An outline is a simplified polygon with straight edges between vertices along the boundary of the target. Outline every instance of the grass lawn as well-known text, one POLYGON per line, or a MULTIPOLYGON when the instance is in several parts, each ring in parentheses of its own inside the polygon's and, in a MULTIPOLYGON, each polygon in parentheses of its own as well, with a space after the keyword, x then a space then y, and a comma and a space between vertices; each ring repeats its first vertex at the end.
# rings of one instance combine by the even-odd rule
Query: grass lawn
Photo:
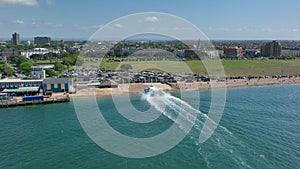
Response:
MULTIPOLYGON (((222 67, 220 62, 212 60, 201 61, 197 60, 189 61, 151 61, 129 62, 110 62, 104 61, 102 62, 94 60, 84 62, 84 67, 96 66, 101 65, 99 66, 108 70, 115 70, 122 64, 129 64, 133 67, 132 71, 155 70, 163 70, 161 71, 176 73, 191 72, 199 74, 206 75, 206 70, 203 64, 207 65, 211 68, 212 72, 222 71, 222 67)), ((222 62, 225 72, 226 76, 247 76, 252 75, 256 76, 271 75, 300 75, 300 60, 223 60, 222 62)))
POLYGON ((226 74, 236 76, 242 75, 240 76, 255 75, 300 75, 300 60, 229 60, 223 61, 223 63, 224 69, 225 67, 226 74))

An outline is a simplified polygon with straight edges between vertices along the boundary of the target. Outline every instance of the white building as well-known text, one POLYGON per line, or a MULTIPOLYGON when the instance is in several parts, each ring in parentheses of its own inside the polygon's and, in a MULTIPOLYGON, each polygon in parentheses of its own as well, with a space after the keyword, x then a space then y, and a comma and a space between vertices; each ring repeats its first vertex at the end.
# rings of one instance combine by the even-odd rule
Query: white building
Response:
POLYGON ((300 56, 300 50, 298 49, 283 49, 282 51, 282 55, 287 55, 300 56))
POLYGON ((53 69, 54 67, 54 65, 41 65, 37 66, 32 66, 32 70, 33 69, 31 73, 33 78, 40 79, 44 79, 46 78, 46 74, 45 69, 53 69))
POLYGON ((14 89, 22 87, 38 87, 42 85, 43 80, 41 79, 11 79, 5 78, 7 79, 1 79, 0 82, 0 91, 2 91, 4 89, 14 89))
POLYGON ((29 57, 35 54, 43 55, 48 53, 52 53, 59 54, 60 52, 60 50, 55 49, 39 48, 34 48, 33 50, 29 50, 21 52, 21 56, 23 56, 27 58, 31 58, 29 57))

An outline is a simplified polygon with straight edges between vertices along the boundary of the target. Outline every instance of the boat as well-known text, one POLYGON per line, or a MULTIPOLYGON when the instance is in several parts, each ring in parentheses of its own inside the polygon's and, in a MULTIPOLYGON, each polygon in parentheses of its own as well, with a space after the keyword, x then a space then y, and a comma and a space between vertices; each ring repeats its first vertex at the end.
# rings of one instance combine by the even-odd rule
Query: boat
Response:
POLYGON ((144 94, 148 94, 150 91, 150 87, 148 87, 144 89, 144 94))
POLYGON ((150 93, 150 96, 158 96, 156 95, 160 96, 163 96, 164 94, 163 90, 161 88, 157 88, 152 85, 150 85, 150 86, 145 88, 144 90, 144 94, 146 94, 146 95, 150 93))
POLYGON ((153 88, 153 85, 151 85, 147 87, 144 89, 144 94, 148 94, 149 92, 153 90, 154 89, 150 89, 153 88))

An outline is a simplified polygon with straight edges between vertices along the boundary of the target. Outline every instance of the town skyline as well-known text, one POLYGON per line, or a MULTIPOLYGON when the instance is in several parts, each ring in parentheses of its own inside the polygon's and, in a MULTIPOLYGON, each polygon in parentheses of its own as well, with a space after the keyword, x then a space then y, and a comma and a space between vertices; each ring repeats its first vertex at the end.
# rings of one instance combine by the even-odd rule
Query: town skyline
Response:
MULTIPOLYGON (((145 2, 123 3, 117 0, 104 2, 90 1, 87 3, 83 1, 72 1, 72 3, 54 0, 0 0, 0 25, 1 29, 0 36, 1 40, 9 39, 13 32, 19 32, 25 40, 37 36, 48 36, 58 40, 60 39, 87 40, 93 33, 104 25, 117 18, 136 13, 147 12, 156 12, 167 13, 181 17, 189 21, 198 27, 212 40, 300 40, 300 23, 294 22, 297 18, 297 6, 299 6, 299 2, 294 0, 286 1, 276 1, 276 3, 271 3, 268 1, 257 1, 240 2, 235 0, 223 2, 207 1, 191 1, 188 3, 181 1, 157 1, 145 2)), ((155 21, 159 22, 161 18, 155 18, 155 21)))
MULTIPOLYGON (((31 37, 24 37, 18 32, 11 32, 10 36, 4 37, 0 37, 0 42, 9 42, 13 44, 13 35, 17 33, 19 37, 19 44, 26 44, 29 42, 34 42, 36 37, 48 38, 52 41, 95 41, 88 38, 69 37, 63 38, 59 37, 55 37, 44 35, 34 35, 31 37)), ((142 34, 137 36, 137 38, 134 36, 121 40, 122 41, 179 41, 177 40, 167 36, 159 38, 160 35, 156 36, 155 34, 152 36, 147 36, 147 34, 142 34)), ((235 42, 242 41, 250 41, 248 42, 254 41, 258 41, 265 42, 274 41, 299 42, 300 40, 300 39, 277 39, 273 38, 275 39, 208 39, 208 40, 213 42, 224 41, 229 41, 227 42, 234 41, 232 42, 237 41, 235 42)), ((117 39, 112 38, 110 39, 98 40, 100 41, 104 41, 111 42, 120 41, 117 39)), ((197 42, 200 38, 196 40, 194 39, 186 39, 183 41, 195 41, 197 42)))

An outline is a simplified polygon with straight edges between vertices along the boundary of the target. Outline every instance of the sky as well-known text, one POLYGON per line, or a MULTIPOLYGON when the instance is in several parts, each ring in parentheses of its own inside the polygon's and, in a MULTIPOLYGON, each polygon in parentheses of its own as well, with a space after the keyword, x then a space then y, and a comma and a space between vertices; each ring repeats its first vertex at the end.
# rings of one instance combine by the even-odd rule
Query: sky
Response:
MULTIPOLYGON (((120 0, 0 0, 0 39, 10 39, 12 33, 17 32, 21 35, 21 39, 32 39, 36 36, 49 36, 53 39, 87 39, 101 27, 114 20, 127 15, 144 12, 159 12, 171 14, 185 19, 198 27, 209 39, 216 40, 300 40, 300 16, 299 12, 300 4, 300 0, 205 0, 132 0, 128 1, 120 0)), ((155 19, 159 21, 160 17, 155 19)))

